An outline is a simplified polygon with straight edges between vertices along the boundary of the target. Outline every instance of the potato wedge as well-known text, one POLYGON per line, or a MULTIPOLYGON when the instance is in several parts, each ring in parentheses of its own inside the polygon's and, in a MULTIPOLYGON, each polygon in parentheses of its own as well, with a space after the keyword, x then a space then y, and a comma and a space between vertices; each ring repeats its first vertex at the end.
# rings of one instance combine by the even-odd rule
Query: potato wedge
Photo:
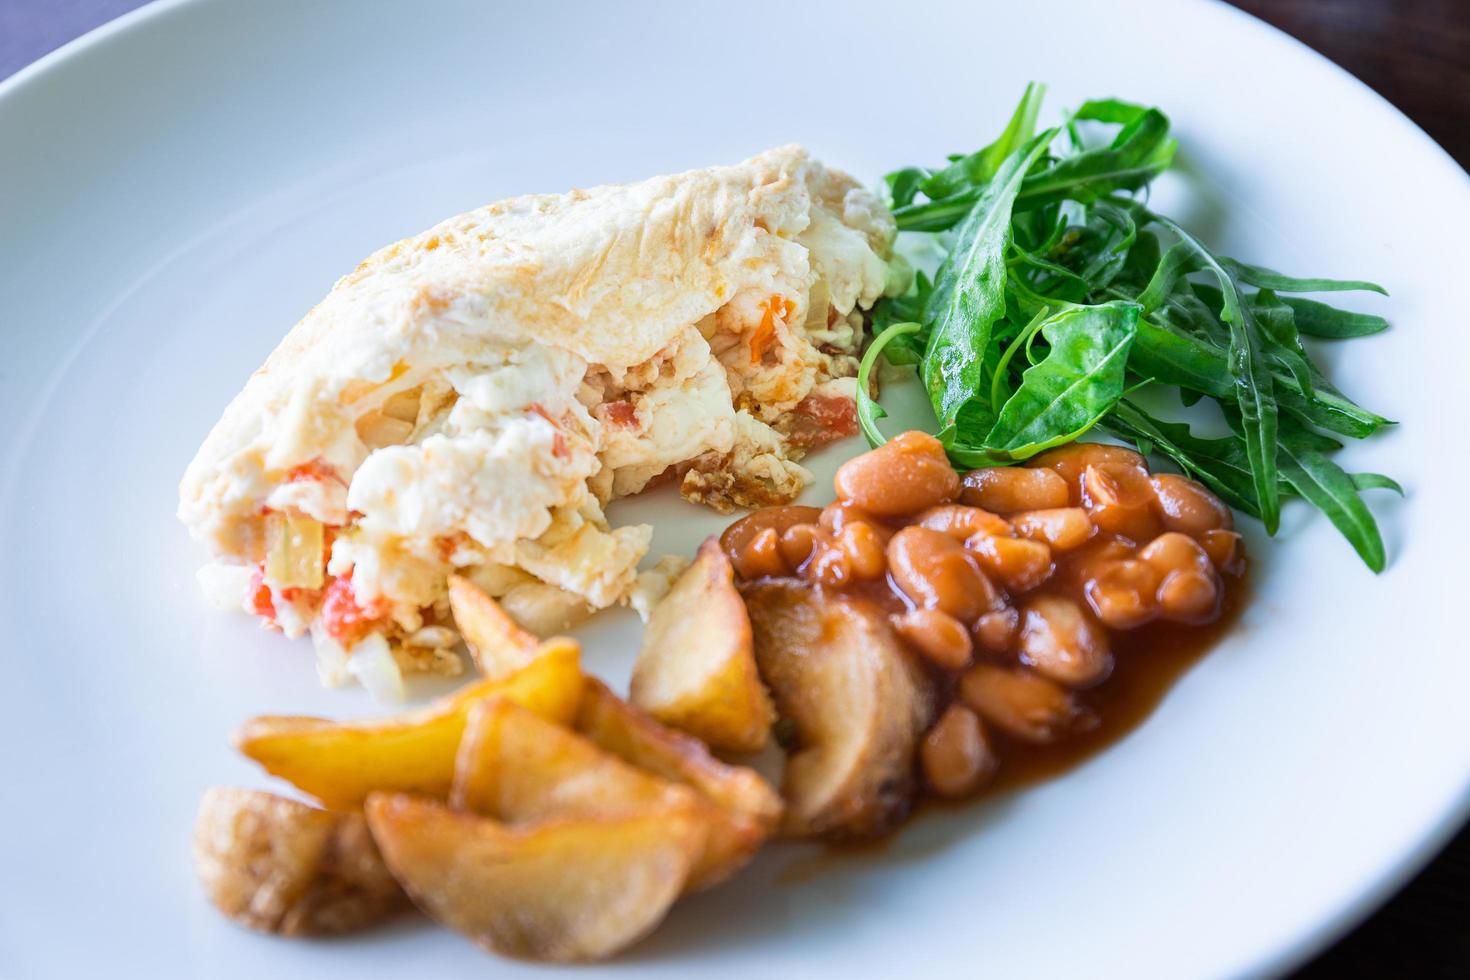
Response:
POLYGON ((642 769, 673 782, 688 785, 714 803, 723 817, 713 825, 705 852, 690 887, 704 888, 723 880, 747 863, 779 823, 782 811, 782 801, 768 783, 751 768, 727 765, 714 757, 700 740, 662 725, 646 713, 617 697, 601 682, 588 677, 576 728, 601 748, 642 769))
POLYGON ((449 805, 509 823, 518 823, 552 817, 600 817, 644 812, 673 805, 695 805, 702 800, 692 789, 648 773, 601 749, 587 739, 503 698, 490 698, 472 708, 458 752, 449 805))
POLYGON ((233 921, 256 930, 290 936, 339 934, 366 928, 409 908, 407 897, 382 861, 361 813, 327 811, 262 791, 217 787, 207 790, 202 800, 192 841, 196 871, 211 902, 233 921))
POLYGON ((776 713, 759 676, 752 650, 751 627, 743 600, 735 587, 733 569, 716 537, 704 541, 693 564, 679 577, 668 594, 652 610, 632 676, 629 700, 663 723, 699 737, 714 748, 737 752, 756 753, 766 745, 776 713))
POLYGON ((479 681, 423 708, 390 717, 358 722, 335 722, 318 718, 266 716, 250 720, 235 735, 236 748, 274 775, 284 778, 333 809, 355 809, 374 790, 413 792, 438 798, 446 797, 453 781, 455 756, 470 708, 491 695, 508 698, 551 720, 569 724, 576 716, 583 686, 578 645, 573 641, 557 638, 542 645, 533 661, 507 677, 479 681))
POLYGON ((841 596, 823 595, 798 582, 767 582, 745 590, 753 628, 757 662, 775 700, 779 715, 794 724, 797 749, 788 759, 782 790, 787 806, 784 830, 792 835, 851 839, 877 836, 895 829, 908 812, 914 791, 914 762, 918 738, 933 716, 933 698, 927 680, 893 634, 883 614, 871 604, 841 596))
POLYGON ((597 818, 634 815, 674 806, 689 807, 702 818, 706 839, 689 881, 696 888, 725 879, 742 864, 766 836, 735 833, 724 810, 690 786, 652 774, 621 759, 581 735, 547 721, 509 701, 496 698, 481 703, 472 710, 459 751, 450 805, 513 824, 550 818, 597 818))
POLYGON ((510 673, 528 663, 534 656, 539 643, 538 639, 515 622, 496 601, 469 580, 459 575, 450 575, 448 581, 448 593, 455 624, 464 638, 477 667, 487 677, 499 677, 510 673))
POLYGON ((674 806, 622 817, 560 819, 515 828, 406 794, 373 794, 367 801, 367 820, 387 864, 415 902, 431 917, 497 953, 533 960, 582 961, 610 956, 653 930, 678 896, 702 848, 703 824, 689 807, 674 806))
POLYGON ((534 635, 543 637, 562 634, 576 627, 591 617, 595 610, 582 596, 538 580, 513 587, 498 600, 505 613, 516 623, 534 635))

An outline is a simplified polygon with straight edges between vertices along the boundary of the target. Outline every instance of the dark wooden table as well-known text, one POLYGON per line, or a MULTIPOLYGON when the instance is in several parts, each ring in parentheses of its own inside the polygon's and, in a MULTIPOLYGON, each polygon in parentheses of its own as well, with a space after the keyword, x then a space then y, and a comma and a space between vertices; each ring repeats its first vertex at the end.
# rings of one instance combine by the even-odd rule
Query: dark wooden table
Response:
MULTIPOLYGON (((1470 0, 1236 0, 1236 5, 1298 37, 1356 75, 1408 114, 1460 162, 1470 169, 1470 0)), ((1470 828, 1464 829, 1423 873, 1371 918, 1296 974, 1292 980, 1338 980, 1342 978, 1435 978, 1470 980, 1470 828)), ((0 80, 73 37, 140 5, 143 0, 0 0, 0 80)))

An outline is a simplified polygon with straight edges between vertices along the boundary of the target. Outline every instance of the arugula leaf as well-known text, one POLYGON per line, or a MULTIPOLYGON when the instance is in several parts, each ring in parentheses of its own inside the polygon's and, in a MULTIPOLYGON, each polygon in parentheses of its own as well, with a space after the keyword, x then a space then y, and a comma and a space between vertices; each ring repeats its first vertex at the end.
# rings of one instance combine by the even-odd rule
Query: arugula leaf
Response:
POLYGON ((1137 335, 1133 347, 1128 368, 1143 378, 1165 384, 1188 389, 1219 399, 1233 397, 1233 388, 1222 352, 1193 338, 1183 336, 1142 317, 1137 324, 1137 335))
POLYGON ((1371 513, 1358 495, 1358 488, 1353 478, 1319 451, 1303 447, 1289 439, 1282 442, 1281 473, 1293 489, 1326 515, 1353 547, 1367 566, 1375 572, 1381 572, 1385 568, 1386 556, 1379 530, 1371 513))
POLYGON ((1045 86, 1036 82, 1030 82, 1006 127, 998 138, 983 149, 955 160, 945 169, 931 175, 921 183, 920 188, 927 197, 936 200, 969 188, 985 184, 993 178, 1006 158, 1033 138, 1037 118, 1045 92, 1045 86))
POLYGON ((1085 101, 1072 115, 1072 119, 1086 120, 1127 125, 1135 123, 1148 111, 1148 107, 1140 104, 1128 102, 1114 98, 1085 101))
POLYGON ((1279 375, 1278 399, 1281 408, 1304 423, 1354 438, 1365 438, 1387 425, 1396 424, 1359 406, 1337 393, 1314 388, 1308 395, 1293 387, 1295 380, 1279 375))
POLYGON ((1167 303, 1178 290, 1187 275, 1202 267, 1195 247, 1191 243, 1181 242, 1170 247, 1164 254, 1147 285, 1137 298, 1144 315, 1151 314, 1167 303))
MULTIPOLYGON (((922 320, 924 308, 932 291, 932 283, 921 269, 916 273, 913 286, 909 293, 902 296, 884 298, 877 303, 872 312, 870 327, 874 336, 882 335, 891 325, 902 323, 914 323, 922 320)), ((886 347, 885 357, 892 364, 918 364, 922 360, 924 350, 927 345, 927 336, 920 330, 897 335, 886 347)))
POLYGON ((972 211, 982 194, 982 188, 976 187, 934 201, 914 202, 893 208, 892 212, 899 231, 914 231, 937 232, 951 229, 972 211))
POLYGON ((1388 329, 1388 321, 1378 316, 1342 310, 1325 303, 1303 298, 1287 296, 1281 300, 1293 309, 1298 330, 1303 335, 1329 339, 1346 339, 1372 335, 1388 329))
POLYGON ((1405 496, 1405 491, 1399 483, 1391 478, 1381 474, 1368 472, 1364 473, 1352 474, 1352 478, 1355 488, 1361 491, 1371 489, 1383 489, 1392 491, 1401 497, 1405 496))
POLYGON ((1233 277, 1250 285, 1285 292, 1369 291, 1388 296, 1387 291, 1381 286, 1372 282, 1357 280, 1339 280, 1320 278, 1300 278, 1288 276, 1263 267, 1250 265, 1223 256, 1220 261, 1233 277))
POLYGON ((1169 229, 1195 252, 1204 270, 1212 272, 1218 280, 1223 299, 1220 317, 1230 328, 1230 345, 1227 356, 1227 366, 1233 382, 1262 521, 1270 535, 1279 527, 1280 510, 1277 465, 1277 441, 1278 409, 1274 393, 1273 378, 1262 347, 1259 326, 1249 307, 1242 302, 1238 285, 1228 269, 1201 243, 1171 220, 1155 214, 1153 220, 1169 229))
POLYGON ((1155 449, 1171 458, 1183 471, 1204 483, 1232 507, 1257 517, 1261 514, 1251 467, 1240 440, 1232 438, 1211 439, 1194 436, 1187 424, 1160 421, 1126 399, 1103 421, 1102 426, 1123 439, 1134 442, 1141 452, 1147 453, 1155 449))
POLYGON ((1084 257, 1089 250, 1093 254, 1082 263, 1078 275, 1091 283, 1093 292, 1108 288, 1122 272, 1128 257, 1136 242, 1139 234, 1136 222, 1130 210, 1117 206, 1106 200, 1093 202, 1088 211, 1085 231, 1071 248, 1084 257))
POLYGON ((1070 302, 1082 302, 1091 290, 1089 281, 1066 267, 1046 257, 1032 253, 1018 245, 1012 244, 1012 251, 1015 256, 1012 267, 1014 273, 1033 272, 1027 277, 1028 285, 1034 290, 1046 293, 1050 298, 1070 302))
POLYGON ((1109 147, 1087 150, 1059 160, 1050 167, 1028 177, 1019 196, 1020 203, 1028 207, 1066 198, 1085 203, 1108 196, 1116 191, 1138 189, 1168 168, 1177 149, 1177 142, 1168 137, 1169 123, 1166 117, 1156 109, 1148 109, 1123 128, 1109 147))
POLYGON ((990 402, 993 406, 1003 404, 1012 393, 1009 387, 1009 366, 1016 353, 1024 348, 1028 348, 1036 334, 1047 321, 1049 311, 1044 308, 1018 333, 1004 349, 992 370, 990 402))
POLYGON ((1140 308, 1135 304, 1116 301, 1102 305, 1070 308, 1052 316, 1039 327, 1051 349, 1041 361, 1024 372, 1020 386, 1000 409, 994 426, 985 438, 982 448, 1001 459, 1021 460, 1082 435, 1116 404, 1125 391, 1125 365, 1135 333, 1140 308))
POLYGON ((1133 286, 1141 289, 1148 283, 1160 261, 1162 252, 1158 236, 1145 228, 1140 228, 1134 246, 1125 260, 1117 278, 1110 288, 1133 286))
POLYGON ((1035 137, 1008 157, 960 227, 951 250, 938 271, 923 313, 929 336, 920 372, 943 433, 954 431, 964 410, 988 421, 993 417, 991 407, 978 397, 982 389, 981 367, 994 323, 1005 312, 1006 250, 1011 238, 1011 209, 1027 169, 1040 157, 1055 134, 1054 128, 1035 137))
POLYGON ((922 184, 932 176, 929 171, 920 167, 907 167, 887 174, 884 179, 888 189, 889 203, 890 209, 911 204, 922 184))
POLYGON ((877 359, 887 346, 897 338, 918 333, 923 327, 917 322, 893 324, 876 337, 869 346, 860 363, 856 379, 857 383, 856 412, 859 425, 870 446, 877 448, 888 440, 877 427, 877 420, 888 416, 886 412, 870 395, 871 388, 870 373, 877 359))
MULTIPOLYGON (((1168 136, 1169 124, 1165 115, 1151 108, 1123 129, 1110 147, 1090 149, 1063 158, 1027 178, 1016 200, 1017 206, 1027 210, 1066 199, 1086 203, 1107 197, 1117 191, 1139 189, 1171 165, 1178 143, 1168 136)), ((927 202, 906 204, 893 210, 899 230, 940 231, 953 227, 984 194, 984 186, 973 186, 927 202)))
MULTIPOLYGON (((1294 345, 1300 357, 1295 370, 1279 369, 1276 377, 1278 400, 1282 408, 1308 423, 1354 438, 1363 438, 1394 422, 1356 404, 1331 385, 1305 354, 1298 339, 1294 345)), ((1223 304, 1223 294, 1217 287, 1200 284, 1191 284, 1192 291, 1208 305, 1219 309, 1223 304)), ((1258 297, 1251 300, 1253 307, 1263 314, 1280 315, 1279 303, 1291 304, 1288 299, 1269 299, 1264 303, 1258 297)))
POLYGON ((1275 293, 1268 289, 1262 289, 1248 301, 1257 318, 1268 356, 1282 365, 1296 379, 1298 388, 1310 398, 1314 397, 1315 380, 1310 362, 1300 340, 1292 309, 1278 299, 1275 293))
MULTIPOLYGON (((1375 571, 1386 561, 1381 536, 1358 492, 1401 487, 1381 474, 1346 474, 1328 457, 1342 447, 1330 434, 1360 439, 1393 422, 1349 400, 1317 367, 1301 338, 1347 339, 1381 332, 1386 320, 1285 293, 1383 289, 1372 282, 1294 277, 1216 254, 1176 223, 1144 206, 1143 193, 1154 176, 1168 168, 1178 147, 1159 109, 1108 98, 1084 103, 1058 128, 1034 135, 1042 91, 1031 85, 998 140, 974 154, 954 154, 938 170, 912 166, 887 175, 889 194, 900 230, 953 233, 937 240, 948 251, 933 284, 920 275, 909 295, 879 302, 871 321, 877 339, 859 370, 865 385, 875 358, 917 364, 940 421, 939 436, 956 467, 1014 462, 1098 426, 1144 451, 1163 453, 1231 505, 1277 530, 1282 499, 1301 497, 1325 513, 1375 571), (1209 398, 1224 416, 1232 434, 1201 439, 1181 423, 1153 417, 1123 396, 1146 382, 1173 387, 1185 406, 1209 398), (1095 133, 1100 127, 1117 127, 1104 142, 1095 133)), ((874 445, 882 440, 875 423, 883 414, 864 389, 859 395, 859 422, 874 445)))

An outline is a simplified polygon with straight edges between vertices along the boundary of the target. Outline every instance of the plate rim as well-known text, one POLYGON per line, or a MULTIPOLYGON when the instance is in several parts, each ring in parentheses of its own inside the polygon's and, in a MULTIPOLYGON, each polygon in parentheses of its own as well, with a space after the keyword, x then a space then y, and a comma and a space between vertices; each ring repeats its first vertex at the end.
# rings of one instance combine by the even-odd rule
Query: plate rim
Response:
MULTIPOLYGON (((1438 856, 1452 838, 1470 822, 1470 772, 1461 774, 1458 798, 1431 819, 1422 822, 1420 832, 1388 862, 1367 877, 1365 885, 1355 893, 1344 895, 1335 906, 1321 910, 1315 925, 1264 947, 1248 961, 1245 976, 1279 976, 1287 974, 1329 949, 1378 911, 1438 856)), ((1300 39, 1225 0, 1192 0, 1197 8, 1211 8, 1248 25, 1254 33, 1271 39, 1286 57, 1313 64, 1337 76, 1335 84, 1355 93, 1354 110, 1372 106, 1411 142, 1416 144, 1424 162, 1434 161, 1450 180, 1456 180, 1470 203, 1470 169, 1460 164, 1442 145, 1387 98, 1344 67, 1300 39)), ((0 82, 0 104, 25 96, 25 91, 53 74, 73 70, 89 52, 130 33, 158 29, 158 22, 184 8, 226 4, 230 0, 149 0, 43 54, 0 82)))

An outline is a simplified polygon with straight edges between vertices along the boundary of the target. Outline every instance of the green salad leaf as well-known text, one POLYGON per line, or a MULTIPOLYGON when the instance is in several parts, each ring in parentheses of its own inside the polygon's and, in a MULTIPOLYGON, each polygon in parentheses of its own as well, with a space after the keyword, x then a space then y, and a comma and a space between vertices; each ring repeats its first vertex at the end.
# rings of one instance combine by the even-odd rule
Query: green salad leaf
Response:
POLYGON ((951 250, 938 271, 923 312, 928 339, 920 371, 941 425, 940 440, 951 438, 961 425, 987 426, 993 418, 993 408, 977 397, 981 385, 983 361, 991 339, 992 326, 1005 312, 1006 252, 1010 243, 1012 206, 1028 168, 1039 158, 1057 132, 1051 129, 1018 148, 1006 159, 958 229, 951 250))
POLYGON ((1402 487, 1379 473, 1349 474, 1330 458, 1342 446, 1335 437, 1363 439, 1394 423, 1339 392, 1315 362, 1304 338, 1340 340, 1376 335, 1389 327, 1385 319, 1295 294, 1385 290, 1370 281, 1291 276, 1217 253, 1191 232, 1145 204, 1150 182, 1170 167, 1179 147, 1161 110, 1112 98, 1085 102, 1055 127, 1037 132, 1044 87, 1031 83, 998 137, 978 151, 951 155, 942 167, 907 166, 886 176, 889 202, 901 232, 933 236, 946 253, 932 279, 919 272, 909 294, 882 300, 872 313, 874 338, 859 367, 858 419, 873 446, 885 439, 875 423, 884 416, 869 387, 876 360, 917 365, 951 460, 959 468, 1015 463, 1096 429, 1163 456, 1275 534, 1283 499, 1300 498, 1323 512, 1375 572, 1387 563, 1381 534, 1360 493, 1402 487), (1129 396, 1139 388, 1172 389, 1182 404, 1212 403, 1228 424, 1229 435, 1202 438, 1182 421, 1156 418, 1129 396))
POLYGON ((1019 386, 1000 408, 995 423, 982 444, 988 452, 1008 460, 1024 459, 1043 450, 1075 439, 1096 424, 1122 397, 1126 387, 1125 372, 1128 353, 1136 332, 1139 307, 1135 304, 1114 301, 1103 305, 1070 307, 1041 323, 1040 332, 1050 347, 1045 357, 1024 372, 1019 386))

